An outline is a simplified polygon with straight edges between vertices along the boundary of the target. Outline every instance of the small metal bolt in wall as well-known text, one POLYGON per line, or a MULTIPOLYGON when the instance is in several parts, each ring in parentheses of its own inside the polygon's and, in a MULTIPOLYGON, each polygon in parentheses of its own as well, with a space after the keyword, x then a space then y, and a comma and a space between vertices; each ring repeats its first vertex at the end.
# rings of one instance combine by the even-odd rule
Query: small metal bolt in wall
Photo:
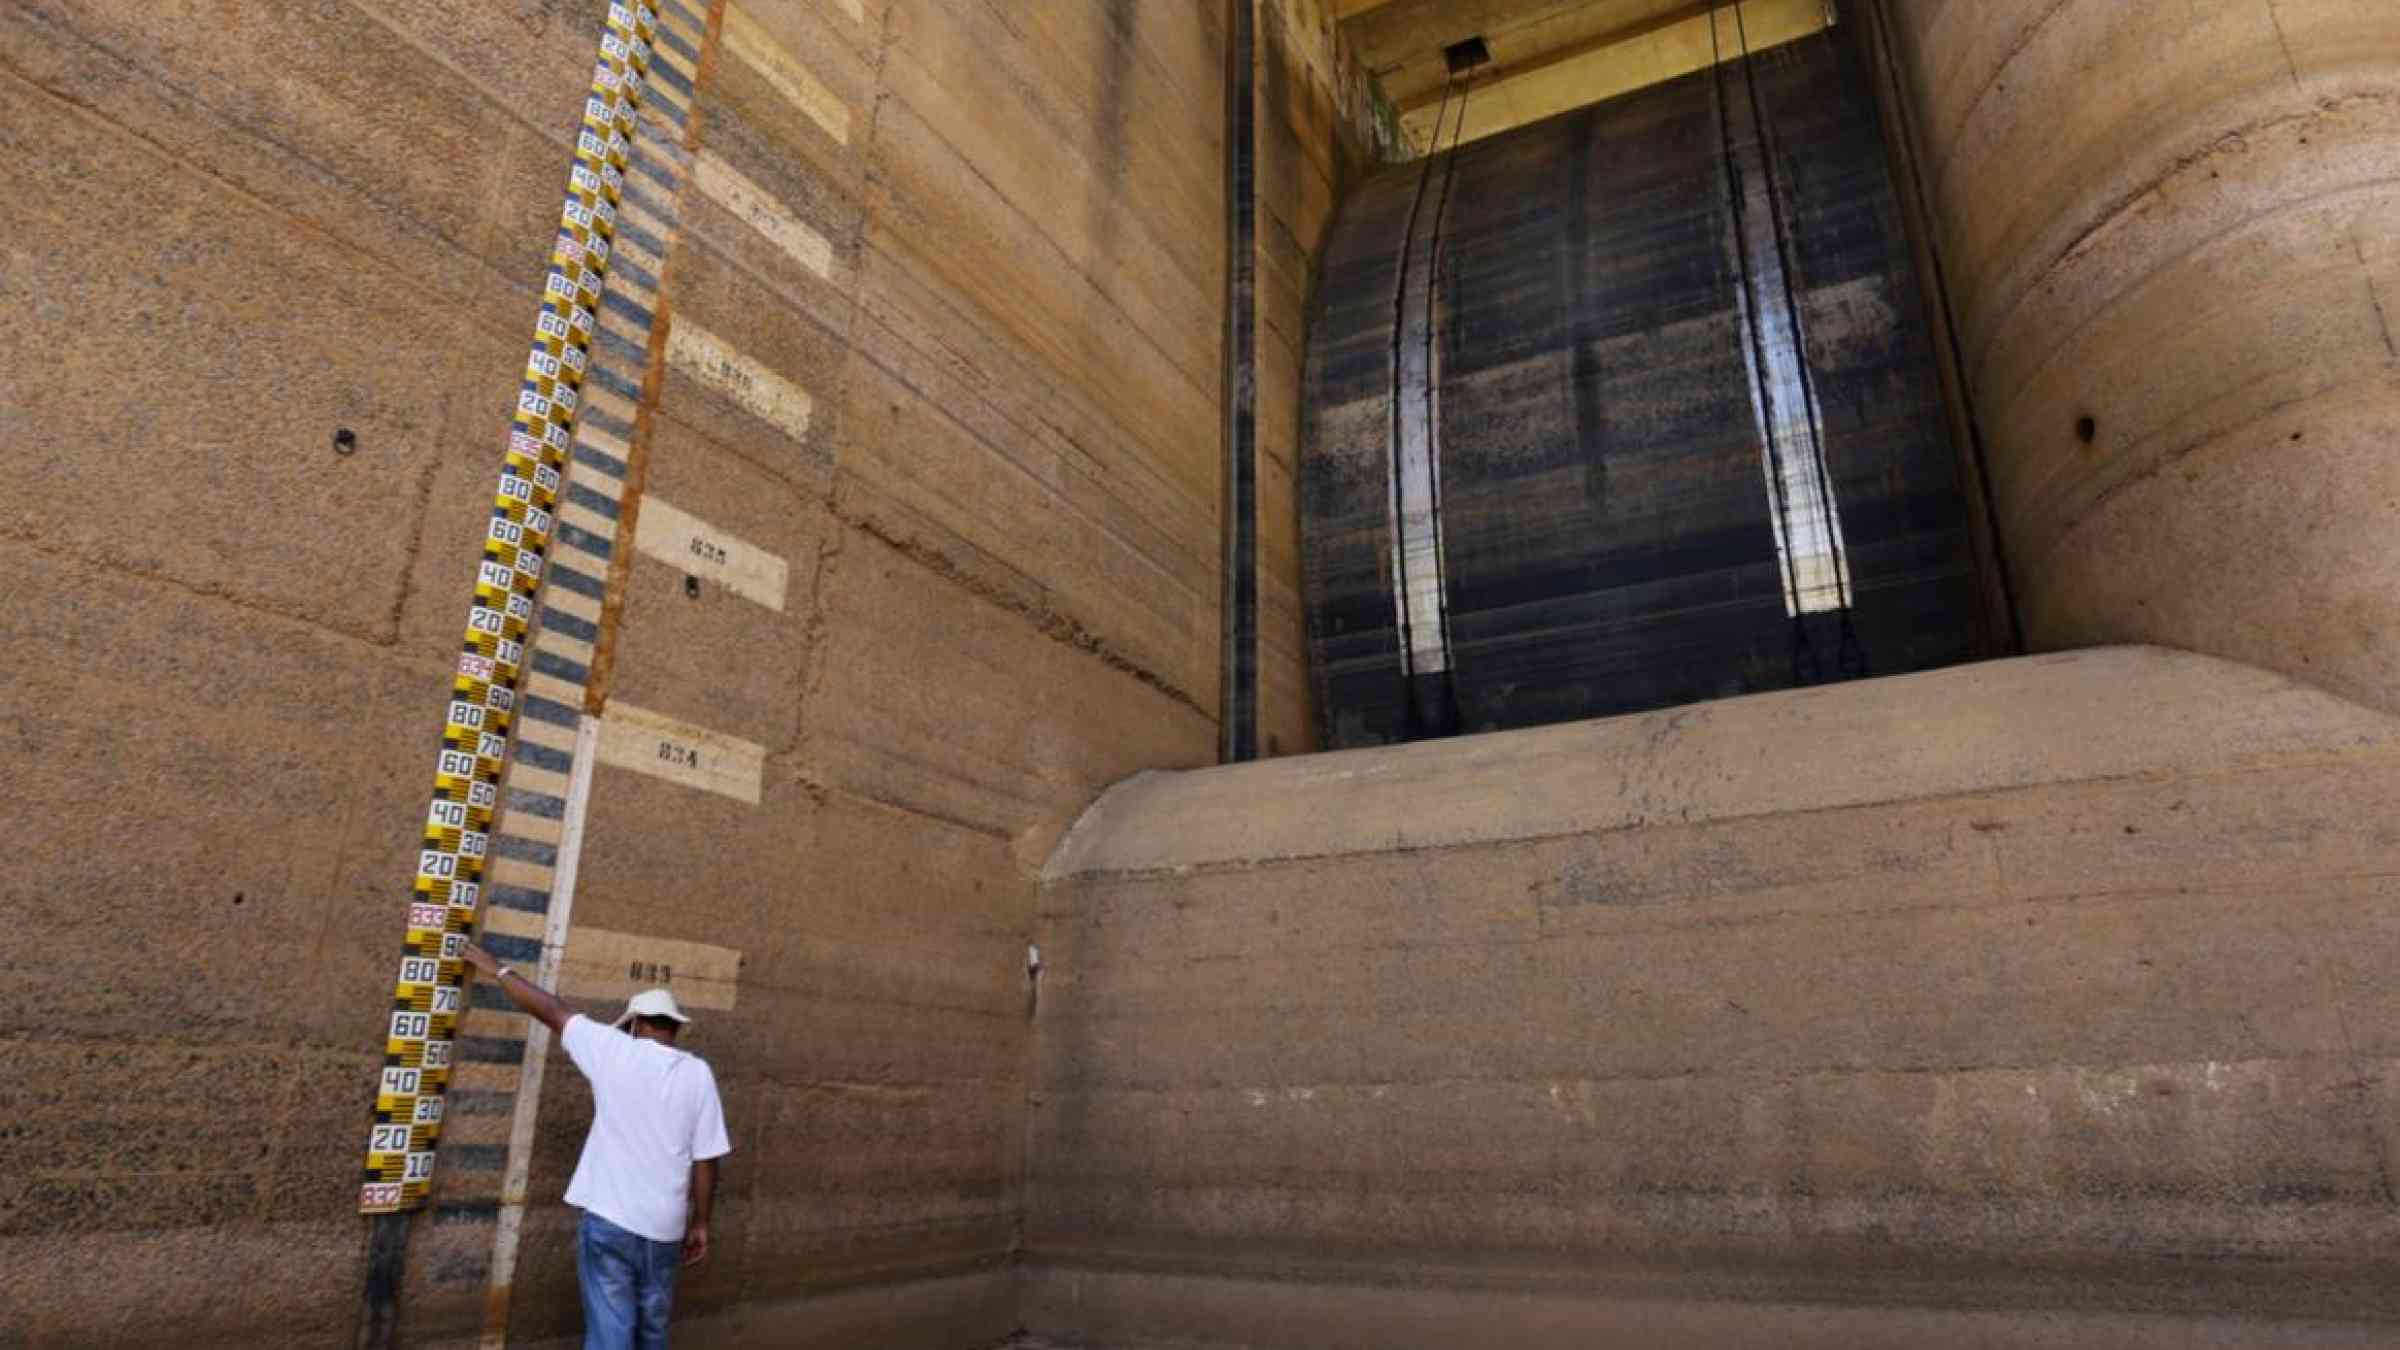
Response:
POLYGON ((687 597, 693 599, 698 599, 701 594, 701 582, 696 576, 687 574, 684 579, 684 591, 687 597))
POLYGON ((354 453, 357 447, 357 438, 353 430, 343 427, 336 430, 333 439, 333 447, 337 454, 348 455, 354 453))

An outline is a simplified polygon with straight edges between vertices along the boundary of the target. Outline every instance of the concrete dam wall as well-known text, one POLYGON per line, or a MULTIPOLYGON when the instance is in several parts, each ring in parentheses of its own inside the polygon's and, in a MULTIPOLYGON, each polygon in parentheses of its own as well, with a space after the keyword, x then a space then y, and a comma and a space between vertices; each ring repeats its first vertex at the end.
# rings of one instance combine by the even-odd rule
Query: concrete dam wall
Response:
POLYGON ((591 1103, 564 1056, 445 948, 472 939, 593 1013, 663 983, 692 1010, 732 1131, 711 1262, 684 1275, 675 1342, 688 1347, 2139 1346, 2385 1346, 2400 1337, 2400 1053, 2396 689, 2400 10, 2382 0, 1855 0, 1837 16, 1890 155, 1879 257, 1905 238, 1923 287, 1903 340, 1936 365, 1962 500, 1942 503, 1942 586, 1977 572, 1979 623, 2013 603, 2029 658, 1319 757, 1303 599, 1304 357, 1337 223, 1430 119, 1439 79, 1394 105, 1355 42, 1365 21, 1420 74, 1472 32, 1491 38, 1482 119, 1520 77, 1556 95, 1592 57, 1636 91, 1703 70, 1719 13, 1678 0, 1256 0, 1250 172, 1226 112, 1240 24, 1202 0, 0 0, 0 302, 0 807, 16 827, 0 876, 0 1350, 430 1350, 579 1344, 569 1178, 591 1103), (1219 764, 1228 661, 1228 405, 1255 396, 1258 764, 1219 764), (1246 182, 1255 211, 1255 364, 1230 360, 1228 240, 1246 182))
POLYGON ((2153 648, 2041 657, 1554 728, 1137 779, 1107 795, 1062 847, 1043 891, 1044 942, 1056 966, 1038 1041, 1026 1241, 1032 1326, 1084 1343, 1291 1346, 2377 1345, 2389 1340, 2399 1220, 2387 1178, 2400 1148, 2386 964, 2395 947, 2386 815, 2400 790, 2400 723, 2280 677, 2153 648))
POLYGON ((1993 491, 2031 642, 2042 648, 2137 640, 2185 647, 2292 673, 2378 706, 2393 707, 2400 657, 2391 527, 2400 516, 2389 437, 2400 402, 2392 297, 2400 283, 2400 191, 2391 150, 2400 142, 2400 20, 2378 0, 2202 4, 2169 21, 2153 7, 2079 0, 2053 5, 1930 0, 1884 6, 1957 315, 1961 355, 1990 457, 1993 491))
MULTIPOLYGON (((1206 5, 682 0, 658 5, 659 29, 560 513, 582 544, 553 553, 592 593, 552 589, 533 646, 509 801, 496 824, 483 933, 512 953, 558 952, 564 992, 596 1012, 657 981, 695 1007, 735 1135, 716 1257, 683 1285, 681 1344, 977 1345, 1012 1331, 1036 874, 1056 835, 1111 781, 1215 758, 1224 13, 1206 5), (557 928, 563 797, 583 715, 599 724, 570 925, 557 928)), ((609 6, 576 0, 420 5, 11 0, 0 6, 0 138, 22 178, 0 211, 8 326, 0 377, 0 625, 9 731, 0 800, 23 838, 0 866, 0 910, 26 939, 1 980, 0 1346, 349 1345, 374 1273, 356 1207, 442 713, 609 6)), ((406 1345, 475 1344, 498 1314, 518 1345, 576 1330, 571 1212, 559 1204, 590 1104, 562 1057, 526 1104, 527 1022, 482 999, 463 1016, 433 1190, 386 1304, 406 1345)), ((1263 504, 1288 521, 1301 311, 1318 234, 1368 147, 1327 17, 1302 0, 1261 25, 1263 275, 1263 504)), ((1262 732, 1283 751, 1307 748, 1293 525, 1266 532, 1262 732)))

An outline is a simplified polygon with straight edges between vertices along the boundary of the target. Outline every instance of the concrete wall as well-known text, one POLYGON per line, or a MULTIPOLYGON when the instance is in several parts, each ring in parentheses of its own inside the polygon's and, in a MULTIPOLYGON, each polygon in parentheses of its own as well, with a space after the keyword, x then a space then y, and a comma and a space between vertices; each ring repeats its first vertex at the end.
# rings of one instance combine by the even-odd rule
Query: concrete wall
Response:
POLYGON ((0 1338, 31 1346, 345 1344, 361 1287, 361 1222, 352 1212, 441 711, 568 163, 568 136, 597 50, 598 16, 564 6, 27 2, 0 5, 0 140, 19 180, 0 207, 0 293, 12 317, 0 339, 0 676, 9 726, 0 804, 21 838, 0 866, 0 911, 19 934, 0 986, 7 1131, 0 1138, 0 1338), (333 452, 336 427, 356 432, 356 454, 333 452))
POLYGON ((2173 11, 2115 0, 1885 0, 1961 329, 1962 355, 1990 451, 1994 491, 2031 642, 2050 649, 2104 642, 2159 642, 2289 671, 2378 706, 2400 707, 2400 463, 2389 450, 2400 394, 2400 10, 2383 0, 2201 0, 2173 11))
POLYGON ((1259 101, 1256 188, 1259 198, 1258 312, 1261 593, 1261 753, 1270 756, 1309 749, 1315 741, 1304 610, 1300 593, 1301 525, 1296 490, 1309 303, 1317 284, 1323 244, 1352 185, 1381 164, 1405 152, 1388 109, 1339 33, 1332 0, 1260 0, 1257 95, 1259 101))
POLYGON ((2392 1173, 2400 1163, 2400 1051, 2386 970, 2396 949, 2400 722, 2273 674, 2139 647, 2045 657, 1528 732, 1132 780, 1103 799, 1065 842, 1044 886, 1042 928, 1051 963, 1042 1006, 1026 1239, 1030 1326, 1073 1343, 1298 1346, 2120 1346, 2388 1344, 2400 1331, 2392 1173))
MULTIPOLYGON (((1207 763, 1217 696, 1222 17, 1207 4, 765 0, 697 5, 687 157, 650 187, 678 208, 658 269, 625 520, 662 501, 790 569, 780 611, 625 544, 602 622, 593 711, 633 705, 760 750, 756 805, 604 763, 596 772, 567 961, 600 932, 738 951, 734 1009, 707 1012, 692 1045, 717 1065, 735 1135, 716 1260, 686 1286, 694 1343, 973 1345, 1012 1328, 1035 871, 1061 829, 1105 785, 1141 768, 1207 763), (746 395, 761 371, 804 395, 808 415, 746 395)), ((190 0, 8 0, 0 5, 0 139, 20 178, 0 206, 0 475, 0 663, 8 671, 1 803, 20 840, 0 864, 0 910, 22 936, 0 982, 8 1126, 0 1135, 0 1345, 346 1344, 363 1277, 356 1186, 440 712, 600 27, 601 0, 235 6, 190 0)), ((1269 746, 1306 747, 1289 475, 1307 262, 1363 135, 1334 130, 1361 105, 1314 0, 1295 0, 1268 33, 1266 390, 1269 746)), ((434 1200, 413 1236, 405 1342, 458 1342, 481 1324, 507 1114, 452 1120, 434 1200)), ((586 1102, 558 1059, 538 1114, 512 1328, 529 1343, 574 1325, 564 1188, 586 1102)), ((487 1045, 523 1036, 522 1020, 477 1012, 487 1045)))

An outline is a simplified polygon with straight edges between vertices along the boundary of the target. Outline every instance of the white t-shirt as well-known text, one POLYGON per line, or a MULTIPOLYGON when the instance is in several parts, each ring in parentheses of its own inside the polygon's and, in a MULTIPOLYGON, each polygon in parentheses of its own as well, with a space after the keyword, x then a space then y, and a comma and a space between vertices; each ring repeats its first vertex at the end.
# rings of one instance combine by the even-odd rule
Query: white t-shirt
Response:
POLYGON ((564 1199, 567 1203, 656 1242, 680 1242, 686 1231, 690 1166, 695 1162, 719 1157, 731 1152, 713 1073, 705 1061, 686 1052, 609 1028, 579 1014, 569 1020, 560 1039, 570 1057, 591 1084, 596 1115, 564 1199))

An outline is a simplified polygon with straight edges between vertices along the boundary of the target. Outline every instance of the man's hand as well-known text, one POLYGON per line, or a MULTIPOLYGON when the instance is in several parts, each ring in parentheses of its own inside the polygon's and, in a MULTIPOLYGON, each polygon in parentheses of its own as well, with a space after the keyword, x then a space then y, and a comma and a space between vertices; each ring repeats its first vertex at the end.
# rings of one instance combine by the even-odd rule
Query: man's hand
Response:
POLYGON ((710 1218, 712 1214, 718 1166, 714 1158, 693 1162, 690 1175, 690 1210, 684 1247, 684 1265, 694 1265, 706 1260, 710 1249, 710 1218))
POLYGON ((574 1009, 523 977, 510 981, 500 978, 507 970, 490 951, 475 943, 467 943, 461 950, 462 961, 481 975, 494 979, 499 989, 510 1002, 546 1025, 555 1033, 563 1034, 566 1023, 574 1014, 574 1009))

